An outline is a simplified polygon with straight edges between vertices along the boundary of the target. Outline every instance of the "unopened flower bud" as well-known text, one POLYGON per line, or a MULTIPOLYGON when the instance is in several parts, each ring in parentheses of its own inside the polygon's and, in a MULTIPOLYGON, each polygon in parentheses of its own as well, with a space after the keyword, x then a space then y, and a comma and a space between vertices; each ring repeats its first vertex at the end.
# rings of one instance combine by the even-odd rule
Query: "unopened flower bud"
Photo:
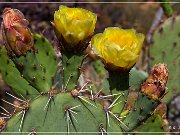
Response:
POLYGON ((147 79, 144 83, 141 88, 141 92, 142 92, 146 95, 150 97, 150 98, 155 100, 159 100, 163 98, 166 92, 166 86, 168 78, 168 70, 166 65, 164 64, 158 64, 154 66, 151 72, 151 73, 147 79))
POLYGON ((1 26, 3 39, 4 43, 9 55, 12 56, 17 56, 26 55, 28 51, 34 50, 33 49, 33 37, 28 27, 28 21, 25 19, 23 14, 18 10, 17 9, 5 8, 2 15, 3 19, 1 26))

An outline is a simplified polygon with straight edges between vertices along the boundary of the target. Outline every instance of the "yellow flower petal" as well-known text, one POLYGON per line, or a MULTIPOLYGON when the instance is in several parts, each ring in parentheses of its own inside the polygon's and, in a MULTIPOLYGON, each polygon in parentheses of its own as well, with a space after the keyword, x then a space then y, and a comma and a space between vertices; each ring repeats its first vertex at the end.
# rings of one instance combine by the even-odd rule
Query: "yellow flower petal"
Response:
POLYGON ((106 28, 104 32, 99 34, 97 34, 92 38, 91 42, 94 47, 95 47, 102 58, 103 59, 109 64, 110 63, 114 65, 115 66, 124 68, 128 69, 132 67, 136 62, 138 58, 142 45, 144 39, 144 35, 139 33, 138 35, 134 29, 131 29, 125 30, 118 27, 108 27, 110 28, 106 28))
MULTIPOLYGON (((87 10, 80 8, 71 8, 64 6, 60 6, 58 11, 55 12, 54 17, 54 22, 57 33, 62 35, 67 43, 72 47, 76 45, 81 41, 92 35, 94 31, 97 18, 97 16, 93 13, 87 10)), ((58 36, 59 38, 59 35, 58 36)))

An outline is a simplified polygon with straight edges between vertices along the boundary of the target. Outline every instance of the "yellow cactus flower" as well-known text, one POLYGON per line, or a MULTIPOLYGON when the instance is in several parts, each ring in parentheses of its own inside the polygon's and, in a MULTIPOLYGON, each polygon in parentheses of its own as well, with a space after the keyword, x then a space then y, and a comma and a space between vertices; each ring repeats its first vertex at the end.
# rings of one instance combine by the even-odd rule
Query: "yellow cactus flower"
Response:
POLYGON ((112 65, 114 67, 119 67, 125 69, 129 69, 135 64, 137 60, 142 47, 142 44, 144 40, 144 35, 140 33, 137 34, 135 30, 133 29, 131 29, 125 30, 118 27, 107 27, 103 33, 96 34, 93 38, 92 37, 91 43, 95 48, 99 54, 102 59, 108 64, 112 65))
POLYGON ((58 11, 55 12, 54 17, 54 22, 56 33, 57 36, 60 41, 62 40, 62 37, 69 46, 70 44, 70 48, 72 48, 79 43, 79 42, 84 40, 92 35, 94 31, 97 18, 96 14, 93 13, 87 10, 80 8, 71 8, 64 6, 60 6, 58 11))

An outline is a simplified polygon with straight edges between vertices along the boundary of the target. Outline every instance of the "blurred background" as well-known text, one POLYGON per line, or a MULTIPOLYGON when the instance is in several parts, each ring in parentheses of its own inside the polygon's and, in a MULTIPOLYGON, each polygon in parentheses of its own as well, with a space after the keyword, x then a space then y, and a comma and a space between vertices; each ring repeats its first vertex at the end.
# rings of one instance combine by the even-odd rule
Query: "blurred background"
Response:
MULTIPOLYGON (((98 2, 102 2, 104 1, 90 0, 85 1, 83 0, 79 0, 73 1, 66 3, 12 3, 9 2, 20 2, 23 0, 12 0, 7 3, 1 3, 4 0, 0 0, 0 14, 2 14, 4 8, 9 7, 18 9, 24 13, 25 17, 29 22, 31 30, 38 33, 43 34, 47 38, 55 45, 57 40, 56 40, 51 22, 53 19, 54 10, 58 10, 59 5, 66 5, 70 7, 81 7, 91 11, 97 14, 98 18, 95 33, 103 32, 106 27, 116 26, 128 29, 133 28, 142 33, 146 34, 146 39, 144 43, 143 48, 139 60, 136 65, 137 70, 138 69, 149 73, 151 66, 152 68, 151 61, 155 57, 151 55, 152 44, 154 43, 152 36, 153 37, 154 32, 170 17, 175 18, 180 14, 180 3, 172 3, 173 15, 169 16, 164 14, 160 4, 156 1, 136 0, 136 2, 143 2, 141 3, 111 3, 110 4, 111 0, 109 0, 109 3, 95 3, 98 2), (93 2, 91 3, 82 3, 84 2, 93 2), (145 3, 147 2, 153 2, 151 3, 145 3)), ((171 97, 166 100, 164 104, 161 104, 159 108, 161 114, 165 121, 166 128, 169 128, 170 131, 180 131, 180 88, 174 88, 170 87, 168 90, 171 95, 171 97), (167 120, 169 124, 167 127, 167 120)), ((0 98, 10 98, 5 96, 5 91, 10 91, 10 89, 5 83, 0 74, 0 98)), ((176 71, 177 77, 177 85, 180 86, 180 74, 178 75, 176 71)), ((172 42, 178 46, 178 50, 180 53, 180 43, 178 39, 177 42, 172 42)), ((178 71, 180 68, 180 60, 178 57, 178 66, 175 67, 178 71)), ((42 2, 39 0, 26 0, 26 2, 42 2)), ((121 0, 121 2, 133 2, 129 0, 121 0)), ((0 33, 0 35, 0 44, 3 45, 0 33)), ((177 36, 180 38, 180 28, 177 36)), ((48 2, 48 0, 44 0, 43 2, 48 2)), ((57 2, 61 2, 61 0, 57 0, 57 2)), ((3 107, 3 102, 2 104, 0 100, 0 103, 3 107)), ((179 2, 178 1, 171 1, 173 2, 179 2)), ((0 18, 0 22, 3 20, 0 18)), ((67 2, 66 0, 62 2, 67 2)), ((171 39, 174 37, 172 35, 171 39)), ((134 96, 132 93, 132 97, 134 96)))

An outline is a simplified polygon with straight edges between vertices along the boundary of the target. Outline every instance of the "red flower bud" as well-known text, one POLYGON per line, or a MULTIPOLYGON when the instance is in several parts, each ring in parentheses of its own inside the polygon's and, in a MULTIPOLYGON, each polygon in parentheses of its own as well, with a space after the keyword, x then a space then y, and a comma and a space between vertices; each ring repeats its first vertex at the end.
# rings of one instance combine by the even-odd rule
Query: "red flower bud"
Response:
POLYGON ((2 15, 3 19, 1 26, 2 30, 2 34, 6 49, 7 49, 9 55, 12 56, 17 55, 15 56, 26 55, 27 51, 33 50, 33 37, 28 27, 28 21, 25 19, 23 14, 18 10, 17 9, 5 8, 2 15))
POLYGON ((151 72, 151 73, 147 79, 144 83, 141 88, 141 92, 142 92, 146 95, 147 95, 151 98, 155 100, 158 100, 163 98, 165 94, 166 90, 166 85, 168 78, 168 70, 166 65, 164 64, 158 64, 154 66, 151 72))

